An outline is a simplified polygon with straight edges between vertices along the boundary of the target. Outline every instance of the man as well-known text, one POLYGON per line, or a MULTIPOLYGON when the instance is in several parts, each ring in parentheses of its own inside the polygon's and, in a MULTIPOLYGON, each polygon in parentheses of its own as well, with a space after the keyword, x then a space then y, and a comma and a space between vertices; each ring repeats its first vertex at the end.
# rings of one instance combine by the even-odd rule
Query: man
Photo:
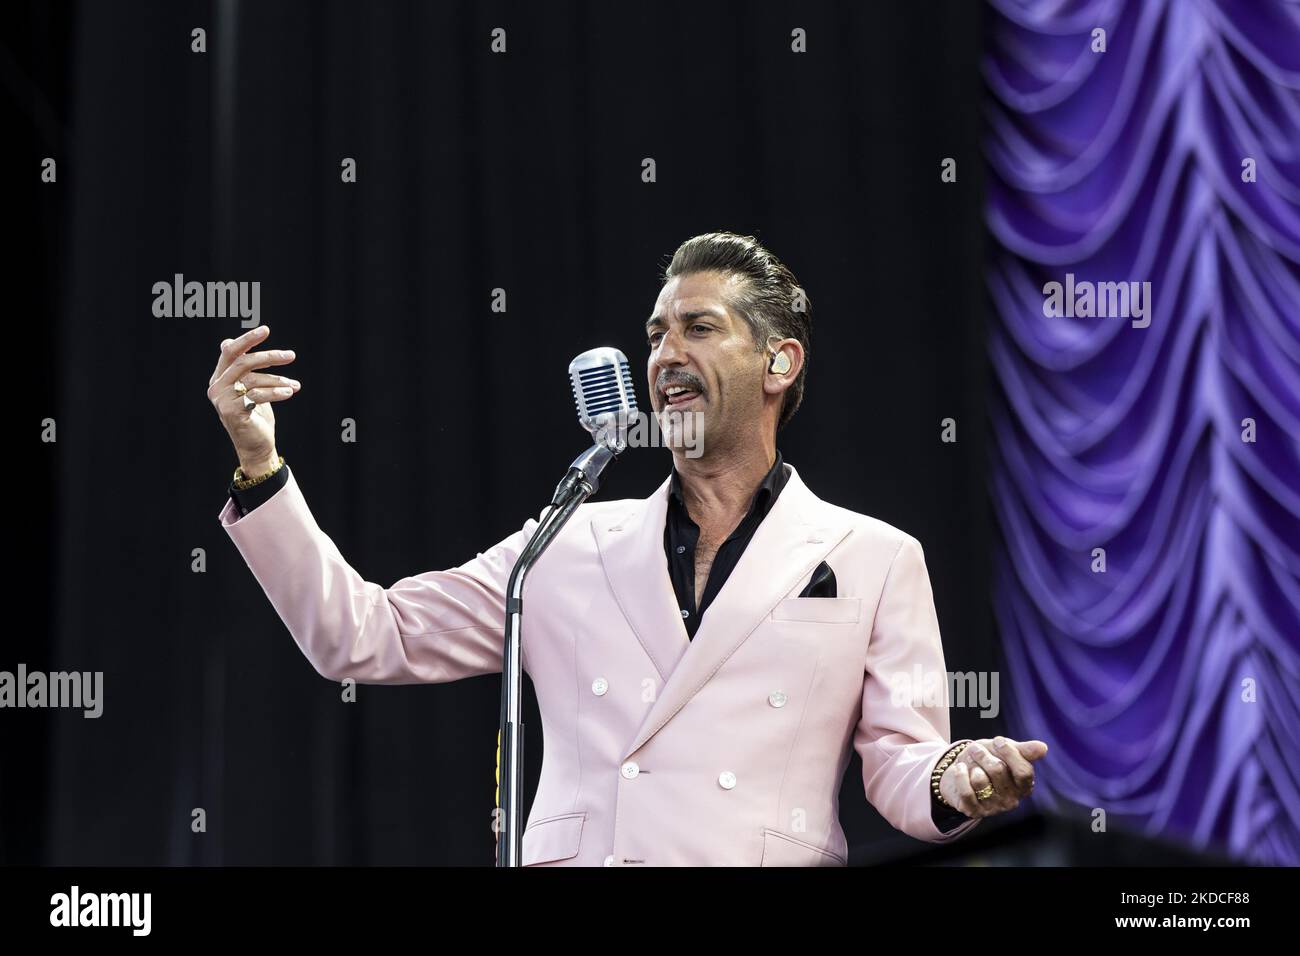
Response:
MULTIPOLYGON (((647 377, 653 409, 665 422, 685 413, 701 416, 704 453, 689 458, 677 442, 672 473, 648 499, 584 503, 528 577, 523 655, 544 720, 544 764, 521 847, 524 865, 844 865, 848 851, 837 813, 838 790, 852 747, 862 756, 865 795, 893 826, 923 841, 954 840, 987 816, 1012 808, 1033 788, 1033 763, 1047 751, 1042 741, 948 740, 948 710, 906 683, 916 675, 947 675, 928 576, 918 541, 885 523, 820 501, 776 451, 776 435, 801 404, 809 351, 811 305, 789 270, 753 238, 719 232, 695 237, 676 250, 647 326, 647 377)), ((457 568, 406 577, 388 588, 361 579, 315 522, 294 477, 276 452, 272 404, 297 394, 299 382, 255 369, 289 364, 292 351, 248 351, 269 333, 256 329, 224 343, 207 392, 234 444, 241 465, 219 518, 305 655, 326 678, 371 683, 442 682, 501 670, 506 581, 537 520, 457 568)))

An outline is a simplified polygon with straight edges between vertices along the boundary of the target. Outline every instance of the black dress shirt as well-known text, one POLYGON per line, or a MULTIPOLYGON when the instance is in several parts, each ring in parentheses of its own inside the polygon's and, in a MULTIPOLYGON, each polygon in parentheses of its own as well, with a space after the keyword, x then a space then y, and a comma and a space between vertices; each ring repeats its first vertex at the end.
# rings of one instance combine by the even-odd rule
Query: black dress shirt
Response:
MULTIPOLYGON (((673 469, 664 535, 664 545, 670 576, 688 635, 691 639, 695 636, 700 620, 736 566, 758 527, 766 516, 788 481, 789 471, 778 450, 776 460, 756 490, 750 509, 734 531, 717 551, 698 608, 695 599, 694 555, 699 529, 688 513, 682 497, 679 474, 673 469)), ((286 462, 273 477, 249 489, 237 491, 231 482, 226 491, 242 517, 269 499, 287 483, 289 466, 286 462)), ((967 820, 965 814, 941 804, 931 797, 932 819, 940 830, 949 831, 967 820)))
POLYGON ((674 467, 671 478, 671 486, 664 532, 664 543, 669 572, 682 618, 689 638, 693 640, 702 617, 736 566, 758 527, 780 494, 788 480, 789 470, 778 451, 774 463, 758 486, 748 512, 715 554, 707 582, 697 608, 695 593, 695 551, 698 540, 699 528, 689 515, 682 496, 680 476, 674 467))

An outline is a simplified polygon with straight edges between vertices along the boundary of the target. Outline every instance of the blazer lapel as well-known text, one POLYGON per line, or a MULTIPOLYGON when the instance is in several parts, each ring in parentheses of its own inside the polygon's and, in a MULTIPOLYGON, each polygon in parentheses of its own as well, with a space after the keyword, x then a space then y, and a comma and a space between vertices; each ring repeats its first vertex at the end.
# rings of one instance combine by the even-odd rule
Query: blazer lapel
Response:
POLYGON ((690 643, 678 609, 664 551, 663 540, 670 480, 666 479, 656 492, 622 517, 592 520, 592 529, 610 587, 624 615, 658 672, 663 687, 690 643))
POLYGON ((666 511, 668 481, 654 495, 654 505, 643 510, 644 522, 637 532, 640 550, 635 565, 630 554, 619 551, 609 580, 623 582, 629 577, 622 567, 636 567, 647 579, 635 581, 633 591, 645 596, 634 605, 638 620, 632 624, 656 661, 671 659, 675 666, 660 673, 667 679, 624 757, 636 751, 677 713, 748 638, 774 607, 842 541, 851 528, 826 512, 792 467, 789 479, 773 507, 760 524, 743 555, 703 617, 693 640, 688 641, 677 608, 663 553, 662 534, 666 511), (659 626, 662 631, 643 636, 641 624, 648 628, 659 626), (648 570, 651 558, 656 567, 653 574, 648 570))

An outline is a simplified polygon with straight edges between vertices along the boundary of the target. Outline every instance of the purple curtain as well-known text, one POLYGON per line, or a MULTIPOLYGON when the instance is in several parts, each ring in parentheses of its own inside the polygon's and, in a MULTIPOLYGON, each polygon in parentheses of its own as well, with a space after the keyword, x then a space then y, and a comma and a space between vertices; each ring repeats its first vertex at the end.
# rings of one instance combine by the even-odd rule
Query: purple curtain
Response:
POLYGON ((1095 807, 1105 811, 1109 828, 1125 826, 1259 863, 1300 864, 1300 6, 1276 0, 1110 0, 1095 2, 991 0, 987 26, 989 288, 996 313, 988 346, 994 371, 992 493, 1002 538, 995 573, 995 606, 1007 656, 1016 731, 1050 744, 1035 798, 1090 820, 1095 807))

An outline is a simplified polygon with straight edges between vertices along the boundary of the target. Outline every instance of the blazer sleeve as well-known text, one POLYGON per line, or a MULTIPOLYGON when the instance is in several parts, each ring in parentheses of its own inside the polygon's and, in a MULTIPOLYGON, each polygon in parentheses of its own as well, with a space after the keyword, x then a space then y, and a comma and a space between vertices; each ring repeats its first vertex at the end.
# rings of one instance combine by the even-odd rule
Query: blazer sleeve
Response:
POLYGON ((932 818, 930 779, 935 765, 953 742, 948 739, 947 675, 933 596, 921 546, 914 538, 905 535, 888 570, 869 640, 864 677, 862 711, 854 736, 854 747, 862 758, 865 796, 896 829, 923 841, 941 843, 956 839, 981 822, 975 817, 946 832, 939 829, 932 818))
POLYGON ((303 653, 321 675, 332 680, 351 678, 362 684, 397 684, 451 681, 501 670, 506 584, 516 559, 539 523, 531 517, 519 530, 466 563, 448 570, 426 572, 401 579, 388 588, 368 581, 352 568, 314 519, 293 473, 271 498, 242 516, 230 499, 217 516, 303 653))

